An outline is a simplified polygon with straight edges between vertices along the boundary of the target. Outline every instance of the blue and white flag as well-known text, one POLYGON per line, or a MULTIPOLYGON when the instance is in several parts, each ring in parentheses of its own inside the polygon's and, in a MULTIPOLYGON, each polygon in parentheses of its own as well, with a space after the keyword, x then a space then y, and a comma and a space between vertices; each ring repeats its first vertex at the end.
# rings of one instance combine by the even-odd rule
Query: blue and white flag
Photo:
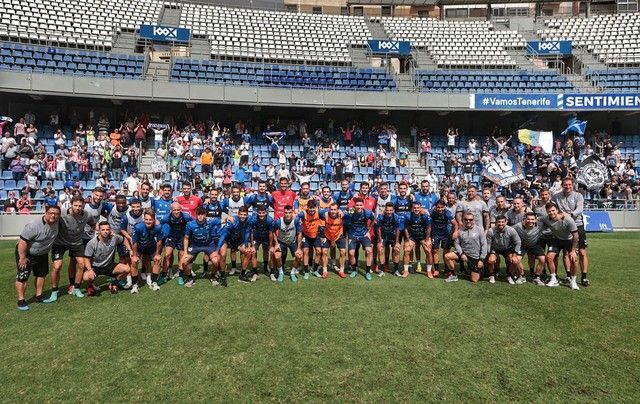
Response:
POLYGON ((510 184, 524 179, 523 171, 519 161, 512 149, 504 148, 496 158, 489 163, 482 172, 482 175, 496 184, 502 186, 506 186, 510 184))
POLYGON ((576 132, 581 135, 584 135, 586 129, 587 121, 581 121, 574 117, 573 117, 568 120, 568 126, 561 134, 561 135, 565 135, 569 132, 576 132))

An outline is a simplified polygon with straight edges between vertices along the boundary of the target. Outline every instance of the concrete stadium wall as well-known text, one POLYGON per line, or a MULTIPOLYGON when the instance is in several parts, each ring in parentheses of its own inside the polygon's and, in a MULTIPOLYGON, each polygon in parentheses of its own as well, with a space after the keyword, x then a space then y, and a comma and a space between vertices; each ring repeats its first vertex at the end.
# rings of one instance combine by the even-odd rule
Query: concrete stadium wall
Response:
POLYGON ((24 94, 53 95, 114 99, 153 101, 178 101, 196 103, 222 103, 244 105, 285 106, 324 108, 341 108, 411 110, 469 110, 469 94, 449 94, 396 91, 383 92, 363 91, 310 90, 300 89, 232 86, 223 86, 144 80, 131 80, 59 75, 36 74, 6 71, 0 71, 0 91, 24 94))
MULTIPOLYGON (((26 224, 38 217, 40 215, 33 214, 35 215, 0 215, 0 239, 8 239, 17 238, 26 224)), ((610 216, 614 231, 623 230, 640 230, 640 211, 608 211, 610 216)))

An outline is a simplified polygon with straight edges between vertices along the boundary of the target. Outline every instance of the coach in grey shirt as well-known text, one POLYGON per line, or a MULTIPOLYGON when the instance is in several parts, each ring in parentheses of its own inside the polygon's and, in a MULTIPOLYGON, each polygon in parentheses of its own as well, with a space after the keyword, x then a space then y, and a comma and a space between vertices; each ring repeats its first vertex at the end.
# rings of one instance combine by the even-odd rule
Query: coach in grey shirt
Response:
POLYGON ((41 302, 43 299, 42 295, 45 278, 48 273, 48 254, 58 234, 58 223, 60 216, 60 207, 56 205, 54 206, 47 206, 44 215, 26 225, 22 231, 15 249, 15 253, 17 268, 17 274, 15 286, 18 300, 18 309, 22 311, 30 310, 25 300, 26 284, 32 270, 35 277, 36 297, 36 301, 41 302))
POLYGON ((447 279, 448 282, 457 280, 455 273, 455 261, 461 261, 463 266, 466 263, 470 273, 471 281, 475 283, 479 281, 480 277, 480 272, 483 267, 483 260, 487 257, 488 249, 487 241, 484 229, 476 224, 474 214, 468 211, 462 216, 463 224, 458 231, 458 237, 454 242, 455 252, 449 252, 445 254, 445 263, 449 272, 447 279))
POLYGON ((476 225, 483 227, 487 231, 490 225, 489 210, 487 205, 477 194, 477 190, 475 186, 470 186, 467 191, 467 199, 458 203, 456 215, 458 222, 462 225, 463 214, 468 213, 472 213, 474 216, 476 225))
MULTIPOLYGON (((130 269, 128 265, 121 263, 116 264, 115 260, 115 256, 118 246, 126 242, 123 236, 119 234, 113 234, 111 230, 110 225, 107 221, 103 221, 98 226, 98 235, 90 240, 85 247, 84 253, 88 260, 87 269, 85 273, 85 280, 92 282, 99 274, 113 278, 109 288, 112 293, 117 293, 118 289, 117 280, 125 278, 129 273, 130 269)), ((126 247, 131 248, 131 246, 126 247)))

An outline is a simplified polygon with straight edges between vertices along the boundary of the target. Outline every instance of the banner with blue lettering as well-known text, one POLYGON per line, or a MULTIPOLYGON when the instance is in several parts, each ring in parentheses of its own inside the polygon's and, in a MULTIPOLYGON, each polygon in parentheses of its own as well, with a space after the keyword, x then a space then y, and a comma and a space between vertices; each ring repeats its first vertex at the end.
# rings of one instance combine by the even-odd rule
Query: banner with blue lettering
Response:
POLYGON ((608 212, 604 211, 583 211, 583 218, 585 226, 585 230, 588 232, 609 232, 613 231, 613 228, 610 217, 608 212))
POLYGON ((482 175, 496 184, 502 186, 506 186, 510 184, 524 179, 523 170, 517 157, 512 149, 504 149, 483 169, 482 175))
POLYGON ((640 93, 602 94, 595 93, 583 94, 549 94, 545 93, 535 94, 524 93, 520 94, 508 93, 479 93, 470 95, 470 109, 485 110, 606 110, 640 110, 640 93))
POLYGON ((411 45, 409 41, 382 40, 368 40, 368 47, 372 53, 381 54, 394 54, 407 55, 411 53, 411 45))
POLYGON ((139 31, 139 35, 141 39, 145 39, 157 41, 170 42, 189 42, 190 38, 190 29, 167 26, 147 25, 141 25, 139 31))
POLYGON ((533 55, 544 56, 548 55, 552 56, 559 55, 572 55, 572 41, 529 41, 526 46, 527 52, 533 55))
POLYGON ((525 93, 519 94, 506 94, 494 93, 490 94, 470 94, 470 109, 493 110, 533 110, 537 109, 544 110, 553 110, 558 109, 558 94, 529 94, 525 93))
POLYGON ((604 94, 592 93, 590 94, 564 94, 564 100, 563 105, 559 105, 559 109, 572 110, 589 110, 628 109, 635 110, 640 109, 640 94, 636 93, 624 94, 604 94))

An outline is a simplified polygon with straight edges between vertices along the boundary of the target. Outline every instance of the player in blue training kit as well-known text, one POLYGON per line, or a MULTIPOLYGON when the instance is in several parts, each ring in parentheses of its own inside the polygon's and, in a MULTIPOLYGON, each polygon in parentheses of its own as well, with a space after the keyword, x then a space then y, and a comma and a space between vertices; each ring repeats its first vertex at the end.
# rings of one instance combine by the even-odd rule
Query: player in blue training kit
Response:
POLYGON ((187 224, 194 220, 188 213, 182 212, 182 207, 178 202, 173 202, 170 208, 170 214, 161 218, 159 223, 163 226, 164 242, 164 257, 162 269, 162 275, 159 279, 158 284, 161 285, 167 281, 171 276, 169 272, 174 260, 174 250, 178 250, 178 270, 179 276, 178 283, 182 283, 184 278, 183 275, 183 266, 181 261, 184 254, 184 244, 183 240, 185 236, 187 224))
POLYGON ((170 184, 163 184, 161 187, 161 196, 155 200, 154 204, 155 206, 156 217, 160 220, 166 217, 171 213, 173 201, 172 193, 172 189, 170 184))
MULTIPOLYGON (((201 252, 209 257, 214 267, 218 265, 218 243, 214 243, 214 237, 220 234, 221 221, 216 218, 207 219, 206 214, 206 209, 201 206, 195 209, 196 219, 187 223, 184 237, 183 246, 185 253, 181 261, 184 273, 184 277, 188 280, 183 284, 187 287, 192 287, 195 281, 195 277, 192 271, 192 263, 201 252)), ((220 283, 223 287, 227 285, 225 272, 221 270, 220 275, 220 283)))
POLYGON ((364 208, 364 201, 360 198, 353 199, 355 205, 353 213, 345 214, 345 218, 347 218, 349 222, 348 234, 349 242, 348 248, 349 252, 349 258, 352 272, 348 275, 352 278, 356 277, 358 273, 357 258, 355 253, 358 246, 360 246, 365 250, 366 258, 366 268, 365 277, 368 281, 372 279, 371 271, 373 254, 372 245, 369 234, 369 224, 375 220, 374 213, 364 208))
POLYGON ((438 195, 430 190, 430 184, 428 180, 421 180, 420 191, 414 194, 415 201, 420 202, 422 206, 423 213, 427 214, 432 211, 436 204, 439 199, 438 195))
POLYGON ((405 267, 402 276, 406 278, 408 275, 414 249, 422 247, 427 257, 431 254, 431 221, 428 215, 422 213, 422 205, 418 202, 413 202, 411 212, 404 222, 404 232, 406 241, 404 247, 404 256, 403 262, 405 267))
POLYGON ((148 286, 155 291, 161 289, 157 283, 160 270, 161 253, 163 234, 161 225, 156 224, 156 219, 155 212, 151 209, 144 210, 144 221, 135 225, 133 230, 131 259, 132 275, 134 282, 132 289, 132 293, 137 293, 137 264, 141 258, 145 272, 151 272, 151 284, 148 286))
POLYGON ((251 241, 250 245, 251 263, 252 267, 250 280, 254 282, 258 279, 257 262, 258 249, 262 248, 263 262, 263 269, 265 273, 269 274, 272 281, 276 280, 275 272, 268 269, 270 251, 273 241, 272 239, 273 235, 272 231, 273 223, 273 218, 267 215, 267 206, 260 205, 255 209, 257 210, 248 220, 251 231, 251 241))
POLYGON ((248 206, 240 207, 236 216, 231 216, 227 218, 227 223, 222 228, 217 248, 221 262, 223 267, 226 259, 226 252, 228 248, 233 255, 237 250, 241 255, 241 273, 238 280, 247 284, 250 280, 247 276, 246 272, 250 258, 250 237, 251 231, 248 219, 248 206))
POLYGON ((453 244, 453 240, 458 237, 458 225, 454 215, 451 211, 447 209, 444 200, 439 200, 431 211, 431 237, 432 241, 431 256, 431 261, 434 267, 433 274, 431 264, 427 264, 427 276, 437 278, 439 275, 439 249, 442 248, 443 252, 443 256, 449 252, 453 244))
POLYGON ((270 193, 267 192, 267 185, 266 181, 262 180, 258 182, 258 189, 256 193, 249 196, 245 198, 245 203, 248 207, 252 208, 254 214, 257 213, 258 208, 263 207, 268 211, 269 207, 273 207, 273 198, 270 193))
POLYGON ((395 273, 399 275, 400 247, 400 234, 403 230, 403 224, 401 220, 394 211, 394 202, 386 202, 384 209, 384 213, 379 215, 376 220, 375 226, 377 242, 378 256, 380 260, 384 259, 385 269, 378 272, 379 277, 384 276, 385 272, 389 272, 389 250, 391 249, 395 273))

